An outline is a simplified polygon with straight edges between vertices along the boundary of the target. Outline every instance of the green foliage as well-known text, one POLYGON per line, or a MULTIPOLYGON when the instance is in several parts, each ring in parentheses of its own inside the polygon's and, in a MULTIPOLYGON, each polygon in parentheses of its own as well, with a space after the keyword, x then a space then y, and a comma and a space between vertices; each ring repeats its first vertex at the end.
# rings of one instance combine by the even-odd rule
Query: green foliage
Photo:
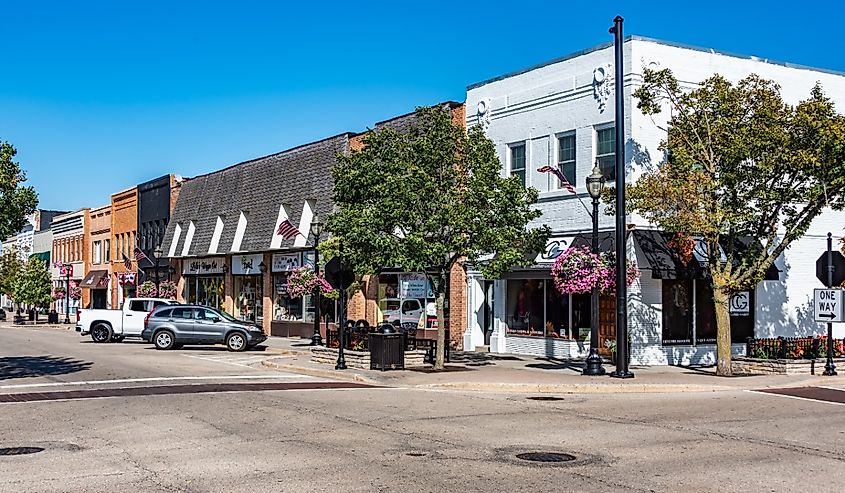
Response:
POLYGON ((11 297, 13 290, 13 283, 23 268, 23 264, 19 258, 16 250, 12 248, 4 251, 0 257, 0 294, 5 294, 11 297))
POLYGON ((39 306, 45 305, 52 302, 50 273, 44 262, 36 257, 32 257, 25 265, 23 269, 13 283, 13 292, 12 296, 17 303, 39 306))
POLYGON ((368 134, 361 149, 339 157, 332 173, 335 181, 334 200, 339 209, 327 219, 327 227, 342 244, 344 257, 359 274, 373 274, 385 268, 401 268, 408 271, 434 271, 442 274, 461 257, 476 262, 482 255, 496 253, 495 259, 482 266, 486 276, 495 277, 514 266, 530 264, 528 253, 541 250, 549 233, 547 227, 526 231, 527 224, 541 215, 533 206, 537 198, 536 190, 524 188, 517 177, 504 178, 500 176, 500 164, 491 141, 477 127, 466 133, 462 127, 454 123, 447 108, 418 108, 415 122, 406 133, 384 128, 368 134))
POLYGON ((752 75, 734 84, 719 75, 713 76, 691 90, 683 89, 669 69, 659 71, 645 70, 643 85, 633 93, 643 114, 652 115, 670 109, 666 140, 660 146, 666 154, 665 162, 646 170, 627 193, 629 208, 667 231, 701 236, 708 252, 718 251, 719 245, 725 247, 726 262, 717 255, 710 255, 707 263, 717 303, 719 367, 727 372, 722 356, 729 362, 730 328, 726 304, 727 295, 756 285, 781 253, 806 232, 812 220, 828 205, 841 209, 845 195, 845 117, 835 111, 832 103, 817 84, 807 99, 794 106, 784 103, 777 83, 752 75), (752 237, 761 241, 744 250, 732 248, 743 237, 752 237))
POLYGON ((25 217, 35 211, 38 201, 37 195, 32 187, 25 187, 20 184, 26 180, 26 175, 20 168, 18 162, 12 161, 17 151, 12 145, 0 140, 0 239, 7 238, 21 230, 25 224, 25 217))

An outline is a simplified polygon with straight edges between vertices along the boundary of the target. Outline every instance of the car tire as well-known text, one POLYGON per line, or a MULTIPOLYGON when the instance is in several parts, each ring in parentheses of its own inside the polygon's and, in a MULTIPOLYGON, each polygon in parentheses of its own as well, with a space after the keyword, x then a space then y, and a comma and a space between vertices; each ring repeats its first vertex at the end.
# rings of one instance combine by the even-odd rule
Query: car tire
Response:
POLYGON ((168 350, 174 348, 175 344, 175 338, 172 332, 168 330, 161 330, 163 331, 156 332, 153 336, 153 342, 157 350, 168 350))
POLYGON ((239 332, 231 332, 226 338, 226 345, 229 351, 237 352, 241 352, 246 350, 248 346, 246 337, 243 333, 239 332))
POLYGON ((112 328, 107 324, 103 323, 99 323, 91 328, 91 336, 92 340, 96 343, 104 343, 108 342, 112 339, 113 335, 112 328))

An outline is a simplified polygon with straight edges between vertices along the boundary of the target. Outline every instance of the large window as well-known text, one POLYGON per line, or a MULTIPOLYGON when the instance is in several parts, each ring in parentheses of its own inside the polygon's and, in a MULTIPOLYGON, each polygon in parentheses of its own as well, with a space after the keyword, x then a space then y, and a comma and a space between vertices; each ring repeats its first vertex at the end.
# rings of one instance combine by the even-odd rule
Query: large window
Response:
POLYGON ((304 321, 303 306, 303 297, 289 297, 287 287, 288 273, 280 273, 273 276, 273 320, 280 321, 304 321))
POLYGON ((610 127, 596 130, 596 160, 601 171, 607 181, 615 181, 615 127, 610 127))
POLYGON ((525 165, 526 167, 525 144, 519 144, 510 146, 510 172, 512 176, 518 176, 524 186, 526 183, 526 172, 525 165))
POLYGON ((224 280, 222 276, 191 276, 186 278, 186 283, 187 291, 186 300, 191 304, 197 304, 223 310, 224 298, 224 280))
POLYGON ((424 273, 385 273, 378 276, 378 292, 377 296, 379 313, 378 322, 383 322, 419 325, 421 319, 427 328, 436 328, 436 312, 434 294, 430 280, 424 273))
POLYGON ((99 264, 102 262, 102 258, 101 254, 102 250, 102 241, 98 240, 93 242, 92 247, 92 264, 99 264))
POLYGON ((575 135, 571 134, 562 136, 558 138, 558 166, 560 170, 572 186, 577 186, 575 147, 575 135))
MULTIPOLYGON (((662 280, 663 319, 662 324, 663 345, 715 344, 717 331, 714 300, 712 289, 708 281, 678 280, 662 280)), ((733 343, 741 343, 754 335, 754 290, 742 293, 744 310, 730 309, 731 338, 733 343)))
POLYGON ((108 239, 104 240, 104 262, 109 262, 111 261, 110 254, 110 241, 111 240, 108 239))
POLYGON ((507 280, 507 299, 506 310, 507 332, 512 335, 561 338, 579 338, 579 334, 587 333, 579 329, 590 329, 590 295, 563 295, 557 291, 552 280, 534 279, 507 280))
POLYGON ((263 319, 263 297, 261 276, 235 276, 234 289, 236 298, 235 299, 234 315, 241 320, 260 323, 263 319))

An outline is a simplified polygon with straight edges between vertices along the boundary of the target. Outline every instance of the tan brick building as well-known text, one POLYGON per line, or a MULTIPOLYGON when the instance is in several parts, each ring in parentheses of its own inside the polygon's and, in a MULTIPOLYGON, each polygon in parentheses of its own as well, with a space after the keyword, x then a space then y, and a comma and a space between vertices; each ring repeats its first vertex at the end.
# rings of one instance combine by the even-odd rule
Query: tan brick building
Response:
POLYGON ((137 265, 133 253, 133 249, 136 244, 138 209, 138 195, 137 186, 111 195, 111 253, 111 278, 112 288, 111 303, 113 308, 119 308, 126 297, 134 296, 138 277, 137 272, 137 265), (130 268, 125 267, 124 259, 129 259, 130 268))
POLYGON ((86 257, 88 253, 87 243, 89 236, 89 208, 80 210, 56 216, 52 219, 51 227, 53 234, 51 258, 51 278, 54 291, 58 290, 66 292, 64 298, 54 302, 54 309, 61 314, 67 314, 73 317, 80 307, 84 305, 86 299, 76 300, 68 299, 67 293, 68 287, 72 288, 79 285, 85 276, 86 272, 86 257))
POLYGON ((89 211, 90 222, 88 239, 86 243, 88 247, 85 260, 86 264, 86 275, 81 284, 83 296, 83 307, 100 309, 112 307, 112 292, 116 282, 112 279, 111 250, 112 236, 111 232, 112 220, 112 206, 109 204, 89 211))

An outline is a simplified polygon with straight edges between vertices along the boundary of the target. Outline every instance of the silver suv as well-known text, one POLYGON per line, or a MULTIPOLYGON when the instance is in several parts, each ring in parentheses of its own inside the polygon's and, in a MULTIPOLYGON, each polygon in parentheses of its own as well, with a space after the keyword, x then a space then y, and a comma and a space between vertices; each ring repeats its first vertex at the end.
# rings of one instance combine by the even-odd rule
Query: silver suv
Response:
POLYGON ((144 322, 144 329, 141 335, 143 340, 153 343, 157 349, 163 350, 180 347, 186 344, 225 344, 230 351, 243 351, 254 347, 267 339, 261 327, 235 319, 224 312, 204 306, 190 305, 163 305, 150 312, 144 322))

